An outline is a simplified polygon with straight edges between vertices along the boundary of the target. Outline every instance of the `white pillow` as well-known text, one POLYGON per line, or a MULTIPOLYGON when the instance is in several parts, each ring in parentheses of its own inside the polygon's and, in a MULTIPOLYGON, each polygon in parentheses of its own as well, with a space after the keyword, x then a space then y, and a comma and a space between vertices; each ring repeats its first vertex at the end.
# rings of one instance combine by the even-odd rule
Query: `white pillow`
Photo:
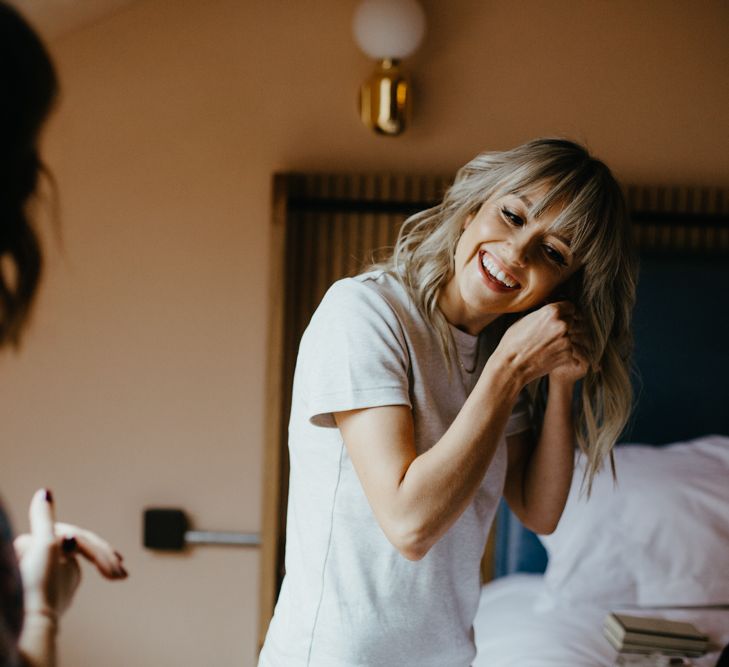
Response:
POLYGON ((544 583, 553 599, 574 603, 638 604, 643 606, 729 604, 729 437, 708 436, 690 442, 661 447, 634 445, 616 447, 615 454, 618 482, 615 488, 608 468, 595 478, 590 501, 580 491, 584 463, 580 456, 565 511, 553 535, 539 537, 550 555, 544 583))

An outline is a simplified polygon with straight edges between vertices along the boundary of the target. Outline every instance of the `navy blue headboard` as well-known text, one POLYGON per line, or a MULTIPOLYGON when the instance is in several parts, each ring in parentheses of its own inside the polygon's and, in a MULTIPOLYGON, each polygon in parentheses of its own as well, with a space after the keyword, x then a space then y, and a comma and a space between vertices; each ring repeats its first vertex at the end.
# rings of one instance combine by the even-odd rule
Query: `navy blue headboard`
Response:
MULTIPOLYGON (((642 256, 634 321, 636 377, 633 381, 637 404, 620 442, 663 445, 713 433, 729 434, 729 290, 729 218, 723 198, 719 198, 720 211, 706 214, 633 212, 642 256)), ((497 518, 496 539, 495 578, 514 572, 543 572, 548 557, 536 535, 525 529, 502 501, 497 518)))

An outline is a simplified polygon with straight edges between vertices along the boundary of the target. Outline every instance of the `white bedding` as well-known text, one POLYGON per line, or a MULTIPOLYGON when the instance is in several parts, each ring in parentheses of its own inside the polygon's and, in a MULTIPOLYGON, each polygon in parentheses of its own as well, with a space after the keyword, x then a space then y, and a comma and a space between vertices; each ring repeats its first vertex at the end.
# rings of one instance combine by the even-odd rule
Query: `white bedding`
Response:
MULTIPOLYGON (((605 667, 615 665, 617 653, 603 636, 602 629, 603 621, 608 611, 621 611, 620 607, 605 608, 598 605, 567 605, 556 603, 545 588, 542 575, 520 575, 506 577, 491 583, 483 588, 478 612, 474 624, 476 642, 478 653, 472 667, 605 667)), ((635 615, 665 616, 672 619, 689 621, 711 638, 716 650, 701 658, 694 658, 691 663, 697 667, 713 667, 717 662, 721 647, 729 643, 729 607, 718 609, 646 609, 639 612, 633 607, 623 609, 635 615)))

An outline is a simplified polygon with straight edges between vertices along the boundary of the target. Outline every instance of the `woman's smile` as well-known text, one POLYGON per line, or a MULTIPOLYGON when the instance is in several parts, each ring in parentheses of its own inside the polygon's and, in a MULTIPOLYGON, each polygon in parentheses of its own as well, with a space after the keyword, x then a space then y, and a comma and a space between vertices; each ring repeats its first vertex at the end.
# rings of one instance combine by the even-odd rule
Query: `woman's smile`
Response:
POLYGON ((521 286, 517 280, 503 265, 495 256, 485 250, 480 250, 478 254, 478 266, 480 271, 483 275, 487 286, 491 289, 498 292, 510 292, 519 289, 521 286))

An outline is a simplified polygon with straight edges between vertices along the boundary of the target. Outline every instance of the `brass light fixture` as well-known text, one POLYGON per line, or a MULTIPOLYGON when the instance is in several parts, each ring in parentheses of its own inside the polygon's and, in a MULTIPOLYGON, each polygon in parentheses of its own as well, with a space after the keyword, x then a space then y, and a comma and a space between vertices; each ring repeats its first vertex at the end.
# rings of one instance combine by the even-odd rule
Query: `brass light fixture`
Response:
POLYGON ((393 136, 401 134, 409 123, 412 105, 410 84, 399 62, 418 48, 425 32, 425 15, 417 0, 363 0, 356 9, 353 21, 353 30, 356 42, 364 53, 377 61, 376 69, 370 78, 361 85, 359 100, 360 118, 365 125, 379 134, 393 136))

